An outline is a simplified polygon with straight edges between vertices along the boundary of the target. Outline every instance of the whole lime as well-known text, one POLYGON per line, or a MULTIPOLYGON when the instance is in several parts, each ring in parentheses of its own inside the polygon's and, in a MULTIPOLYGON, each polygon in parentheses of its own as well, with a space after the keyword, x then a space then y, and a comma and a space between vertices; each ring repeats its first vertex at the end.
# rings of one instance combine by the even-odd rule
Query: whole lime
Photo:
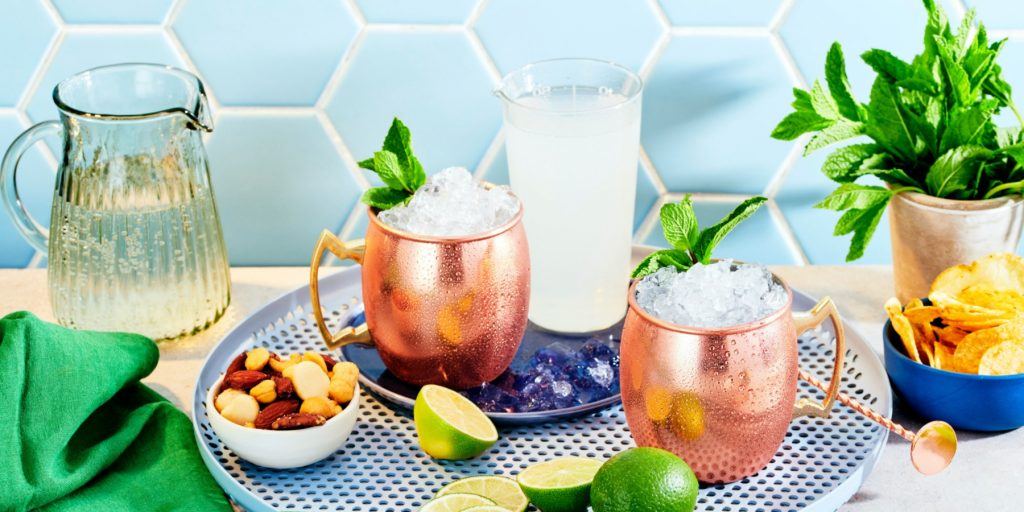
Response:
POLYGON ((667 451, 655 448, 642 447, 629 449, 613 457, 602 466, 594 477, 591 489, 591 506, 595 512, 688 512, 694 510, 698 493, 698 482, 692 470, 682 459, 667 451))

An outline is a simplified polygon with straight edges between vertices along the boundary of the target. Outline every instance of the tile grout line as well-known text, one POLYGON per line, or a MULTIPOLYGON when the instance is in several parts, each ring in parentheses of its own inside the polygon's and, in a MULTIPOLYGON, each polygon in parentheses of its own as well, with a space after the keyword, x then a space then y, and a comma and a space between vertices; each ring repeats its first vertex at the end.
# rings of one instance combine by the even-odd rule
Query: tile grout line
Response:
POLYGON ((348 6, 349 10, 360 29, 360 30, 368 24, 365 14, 359 6, 355 0, 345 0, 345 4, 348 6))
POLYGON ((504 146, 505 134, 504 126, 501 126, 495 135, 484 154, 481 158, 472 174, 475 180, 482 180, 484 176, 492 167, 501 151, 501 148, 504 146))
POLYGON ((639 162, 642 168, 647 174, 659 195, 660 196, 669 193, 669 191, 659 172, 651 160, 642 143, 639 145, 639 162))
POLYGON ((658 221, 660 214, 660 208, 669 200, 667 195, 660 195, 650 210, 641 224, 634 233, 633 239, 635 244, 645 244, 645 241, 650 235, 658 221))
POLYGON ((776 226, 778 232, 782 237, 784 242, 793 256, 797 259, 797 265, 802 266, 808 266, 810 262, 808 258, 788 221, 774 199, 769 199, 768 204, 769 212, 776 226))
MULTIPOLYGON (((360 172, 357 162, 331 121, 324 111, 315 109, 314 116, 318 121, 330 141, 332 146, 338 154, 359 189, 359 197, 340 228, 336 233, 340 237, 345 240, 349 235, 358 221, 357 214, 360 210, 362 193, 371 187, 367 178, 360 172)), ((338 261, 337 257, 331 253, 324 259, 323 266, 334 266, 338 261)))
POLYGON ((479 0, 474 6, 467 17, 464 21, 464 25, 467 29, 474 30, 477 23, 488 5, 490 0, 479 0))
POLYGON ((314 105, 315 108, 320 109, 326 112, 327 107, 333 100, 337 90, 340 86, 341 82, 351 66, 356 54, 361 48, 366 38, 366 25, 361 25, 359 29, 343 55, 338 65, 335 69, 314 105))
POLYGON ((485 45, 476 32, 475 29, 467 27, 465 31, 466 36, 474 52, 483 65, 487 74, 491 77, 493 87, 498 87, 503 77, 501 72, 493 58, 486 49, 485 45))
POLYGON ((769 182, 764 191, 764 195, 773 199, 782 187, 783 183, 791 171, 802 156, 802 149, 810 136, 807 133, 797 138, 793 143, 789 151, 774 173, 772 178, 769 182))

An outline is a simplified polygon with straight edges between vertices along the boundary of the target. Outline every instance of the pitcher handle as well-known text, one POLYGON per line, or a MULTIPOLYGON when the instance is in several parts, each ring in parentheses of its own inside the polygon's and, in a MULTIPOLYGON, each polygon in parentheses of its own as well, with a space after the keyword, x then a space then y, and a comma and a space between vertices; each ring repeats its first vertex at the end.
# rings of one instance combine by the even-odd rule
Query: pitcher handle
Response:
POLYGON ((0 193, 7 211, 23 236, 31 246, 43 254, 48 252, 48 231, 31 216, 18 193, 16 181, 17 170, 22 157, 29 148, 42 138, 49 135, 59 135, 64 131, 60 121, 51 120, 39 123, 27 129, 13 141, 0 164, 0 193))
POLYGON ((808 397, 801 397, 794 406, 794 418, 804 416, 812 416, 822 418, 828 418, 834 403, 839 393, 846 349, 845 336, 842 322, 837 307, 830 297, 825 296, 811 310, 804 312, 797 312, 792 315, 798 336, 822 323, 827 318, 831 319, 834 327, 836 343, 833 370, 824 400, 821 404, 808 397))
POLYGON ((354 343, 372 345, 372 341, 366 321, 357 326, 349 326, 342 328, 337 334, 331 332, 324 318, 320 299, 318 274, 321 260, 325 250, 329 250, 340 259, 348 259, 361 264, 365 253, 365 241, 361 239, 348 242, 343 242, 328 230, 323 230, 314 249, 310 266, 310 290, 313 313, 322 336, 327 347, 332 350, 354 343))

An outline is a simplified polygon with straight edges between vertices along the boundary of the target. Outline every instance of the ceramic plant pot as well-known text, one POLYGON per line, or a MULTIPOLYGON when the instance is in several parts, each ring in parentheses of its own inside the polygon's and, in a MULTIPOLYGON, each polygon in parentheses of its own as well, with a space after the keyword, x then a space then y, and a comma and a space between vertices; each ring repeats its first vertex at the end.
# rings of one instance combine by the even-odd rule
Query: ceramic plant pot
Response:
POLYGON ((902 304, 928 295, 931 282, 942 271, 951 266, 970 262, 994 252, 1015 252, 1019 242, 1024 214, 1024 202, 1019 195, 985 200, 950 200, 912 192, 901 192, 893 198, 889 207, 890 230, 896 295, 902 304))

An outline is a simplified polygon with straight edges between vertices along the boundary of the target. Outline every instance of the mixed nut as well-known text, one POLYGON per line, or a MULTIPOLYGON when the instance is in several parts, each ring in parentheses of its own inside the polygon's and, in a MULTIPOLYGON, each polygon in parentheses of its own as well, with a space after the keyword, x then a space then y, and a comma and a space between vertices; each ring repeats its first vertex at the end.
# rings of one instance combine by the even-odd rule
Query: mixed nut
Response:
POLYGON ((246 427, 274 430, 292 430, 318 426, 339 413, 353 399, 358 373, 358 367, 352 362, 337 362, 331 356, 314 352, 292 353, 285 359, 260 346, 238 356, 226 368, 221 390, 215 399, 214 407, 225 419, 246 427))

